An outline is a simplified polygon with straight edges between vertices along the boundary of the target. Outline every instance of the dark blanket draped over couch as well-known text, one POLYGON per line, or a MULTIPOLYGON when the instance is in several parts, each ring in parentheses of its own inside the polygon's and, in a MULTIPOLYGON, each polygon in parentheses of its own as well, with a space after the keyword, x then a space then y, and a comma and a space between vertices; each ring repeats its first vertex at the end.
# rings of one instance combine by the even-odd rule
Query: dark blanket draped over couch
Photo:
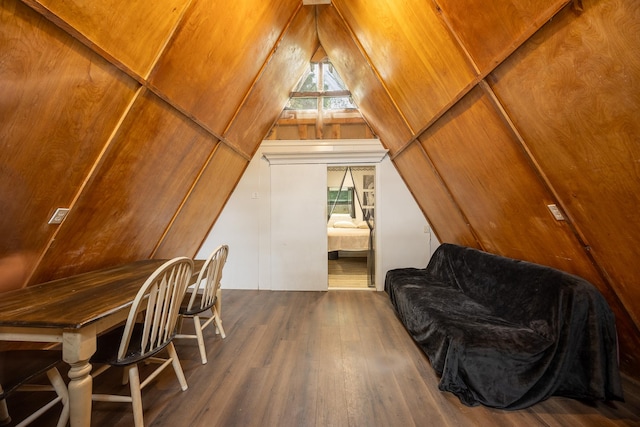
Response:
POLYGON ((617 360, 617 341, 614 316, 604 298, 594 286, 582 278, 548 267, 494 255, 474 249, 443 243, 436 251, 425 269, 405 268, 390 270, 386 275, 385 288, 398 316, 410 334, 428 357, 433 367, 440 376, 439 390, 453 392, 465 405, 474 406, 480 404, 496 408, 517 409, 528 407, 553 395, 592 400, 623 400, 617 360))

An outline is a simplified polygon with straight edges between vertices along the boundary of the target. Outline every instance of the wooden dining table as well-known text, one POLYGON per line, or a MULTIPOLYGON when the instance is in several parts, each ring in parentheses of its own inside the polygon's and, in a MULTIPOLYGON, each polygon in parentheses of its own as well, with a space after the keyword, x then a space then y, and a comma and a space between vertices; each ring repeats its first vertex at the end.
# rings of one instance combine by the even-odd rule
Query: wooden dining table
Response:
MULTIPOLYGON (((132 303, 138 291, 149 276, 167 260, 153 259, 138 261, 76 275, 0 294, 0 340, 61 343, 63 360, 71 367, 68 372, 69 382, 70 423, 72 427, 90 426, 92 382, 90 359, 96 350, 96 336, 125 321, 132 303)), ((195 261, 194 276, 198 273, 204 261, 195 261)))

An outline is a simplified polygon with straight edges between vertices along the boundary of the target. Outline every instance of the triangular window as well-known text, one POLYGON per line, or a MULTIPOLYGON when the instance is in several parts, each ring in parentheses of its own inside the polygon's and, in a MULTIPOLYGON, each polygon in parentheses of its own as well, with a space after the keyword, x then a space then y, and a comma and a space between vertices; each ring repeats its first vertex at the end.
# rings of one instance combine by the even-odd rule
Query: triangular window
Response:
POLYGON ((316 139, 370 139, 376 137, 365 121, 352 98, 349 90, 331 62, 321 45, 311 59, 309 66, 301 77, 295 88, 290 94, 290 98, 278 119, 265 139, 297 140, 316 139))
POLYGON ((326 59, 321 62, 315 63, 311 63, 308 71, 302 77, 295 90, 291 93, 291 97, 286 107, 287 110, 319 110, 320 108, 324 111, 337 110, 354 110, 358 109, 352 99, 349 91, 335 69, 329 61, 326 59))

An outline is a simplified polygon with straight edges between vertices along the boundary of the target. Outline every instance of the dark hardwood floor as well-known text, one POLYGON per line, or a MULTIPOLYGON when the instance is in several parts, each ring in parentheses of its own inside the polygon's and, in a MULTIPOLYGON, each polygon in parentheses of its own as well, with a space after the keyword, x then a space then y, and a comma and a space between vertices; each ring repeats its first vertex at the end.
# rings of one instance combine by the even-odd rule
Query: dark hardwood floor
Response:
MULTIPOLYGON (((438 391, 438 379, 426 358, 413 342, 396 318, 386 293, 336 290, 325 292, 282 292, 223 290, 222 317, 227 337, 223 340, 209 327, 206 331, 209 364, 201 365, 195 341, 175 341, 190 388, 182 393, 172 370, 167 370, 142 392, 146 426, 368 426, 550 426, 640 426, 640 386, 625 379, 626 403, 587 403, 564 398, 552 398, 525 410, 509 411, 463 406, 454 395, 438 391)), ((128 404, 94 403, 92 426, 131 426, 133 421, 128 404)), ((95 380, 96 390, 113 391, 119 389, 120 371, 112 370, 95 380)), ((19 411, 33 400, 27 393, 9 403, 19 411)), ((55 425, 53 416, 34 425, 55 425)))

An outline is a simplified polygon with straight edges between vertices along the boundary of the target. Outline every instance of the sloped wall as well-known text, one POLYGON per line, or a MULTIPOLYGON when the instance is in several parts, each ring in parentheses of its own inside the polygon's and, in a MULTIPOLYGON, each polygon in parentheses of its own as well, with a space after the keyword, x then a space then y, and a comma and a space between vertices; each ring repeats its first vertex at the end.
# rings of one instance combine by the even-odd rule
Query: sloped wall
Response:
POLYGON ((0 164, 1 198, 7 214, 0 218, 0 232, 12 238, 0 248, 0 256, 20 252, 28 262, 28 283, 35 283, 115 263, 144 258, 195 254, 257 148, 282 109, 291 90, 318 46, 313 9, 303 8, 298 0, 284 0, 275 5, 259 1, 237 2, 162 0, 157 2, 87 1, 62 2, 5 0, 0 3, 0 164), (62 225, 46 224, 56 207, 72 208, 62 225))
POLYGON ((318 27, 320 41, 357 101, 366 120, 390 151, 395 164, 441 241, 458 243, 559 268, 587 278, 602 291, 616 314, 621 342, 621 361, 627 373, 638 372, 640 343, 640 309, 639 264, 634 262, 635 244, 640 239, 640 221, 636 212, 640 202, 640 143, 640 64, 638 60, 640 33, 640 7, 634 1, 506 1, 493 2, 437 0, 433 2, 410 1, 394 4, 384 1, 333 0, 334 6, 319 8, 318 27), (555 203, 566 216, 567 221, 556 221, 546 206, 555 203))

